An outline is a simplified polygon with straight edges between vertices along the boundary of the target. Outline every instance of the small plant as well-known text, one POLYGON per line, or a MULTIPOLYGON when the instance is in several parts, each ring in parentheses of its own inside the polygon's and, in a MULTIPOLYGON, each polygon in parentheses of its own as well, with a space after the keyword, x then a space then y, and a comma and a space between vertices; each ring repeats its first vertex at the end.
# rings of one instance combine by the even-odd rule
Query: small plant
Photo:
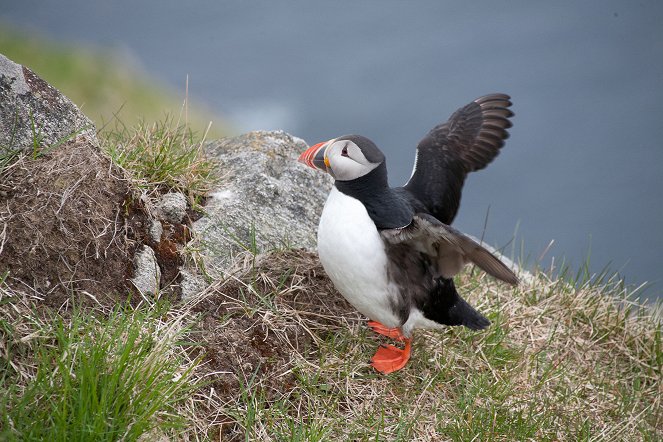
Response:
POLYGON ((131 129, 118 122, 115 129, 101 133, 102 145, 114 161, 131 173, 141 187, 156 188, 160 190, 174 190, 184 193, 194 202, 198 203, 201 197, 207 194, 220 180, 217 163, 206 157, 203 151, 205 135, 199 140, 187 125, 181 125, 170 117, 166 117, 163 121, 152 124, 140 123, 131 129))

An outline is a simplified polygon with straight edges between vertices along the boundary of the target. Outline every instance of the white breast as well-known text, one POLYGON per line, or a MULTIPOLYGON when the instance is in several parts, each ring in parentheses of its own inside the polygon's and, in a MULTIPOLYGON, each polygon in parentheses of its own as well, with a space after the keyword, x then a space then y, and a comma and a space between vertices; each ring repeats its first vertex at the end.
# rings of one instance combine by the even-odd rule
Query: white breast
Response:
POLYGON ((362 203, 356 199, 341 193, 334 186, 325 204, 318 229, 318 252, 323 267, 339 292, 360 312, 369 318, 380 322, 389 327, 400 326, 400 321, 391 307, 389 300, 396 296, 397 288, 387 280, 387 258, 382 240, 375 226, 362 203))

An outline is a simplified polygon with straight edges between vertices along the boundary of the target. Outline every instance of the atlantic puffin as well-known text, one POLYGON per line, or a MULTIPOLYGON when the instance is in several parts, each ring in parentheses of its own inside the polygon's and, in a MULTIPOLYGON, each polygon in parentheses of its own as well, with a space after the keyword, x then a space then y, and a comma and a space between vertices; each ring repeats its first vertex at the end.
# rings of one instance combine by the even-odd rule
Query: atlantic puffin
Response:
POLYGON ((323 209, 317 233, 318 255, 325 271, 339 292, 361 313, 369 318, 369 326, 378 333, 405 343, 403 349, 391 345, 381 346, 370 361, 377 371, 387 374, 403 368, 410 358, 412 333, 415 328, 438 328, 462 325, 474 330, 484 329, 491 323, 458 294, 453 278, 470 261, 492 276, 515 286, 519 280, 511 269, 473 239, 450 226, 459 208, 462 187, 467 174, 485 167, 496 157, 508 136, 507 130, 511 125, 510 96, 503 94, 490 94, 477 99, 453 113, 447 122, 435 126, 418 144, 412 174, 405 186, 392 188, 388 184, 385 156, 371 140, 361 135, 346 135, 313 145, 300 155, 299 161, 334 177, 334 184, 323 209))

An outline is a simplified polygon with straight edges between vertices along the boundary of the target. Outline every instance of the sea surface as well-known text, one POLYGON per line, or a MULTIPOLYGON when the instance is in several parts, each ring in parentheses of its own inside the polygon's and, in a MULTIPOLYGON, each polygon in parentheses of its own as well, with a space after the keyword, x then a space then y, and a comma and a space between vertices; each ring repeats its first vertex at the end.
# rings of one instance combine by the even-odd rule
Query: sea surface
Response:
POLYGON ((458 107, 485 93, 504 92, 513 96, 515 116, 511 136, 501 154, 489 167, 468 177, 456 227, 545 268, 565 262, 578 269, 588 258, 593 273, 608 268, 621 274, 629 284, 650 283, 644 294, 653 299, 663 297, 663 1, 495 1, 451 2, 435 0, 405 1, 180 1, 0 0, 0 21, 66 42, 114 48, 126 53, 149 73, 183 93, 188 75, 190 99, 207 104, 241 130, 282 129, 313 143, 353 132, 370 137, 386 153, 392 186, 404 183, 411 173, 415 146, 424 134, 458 107))

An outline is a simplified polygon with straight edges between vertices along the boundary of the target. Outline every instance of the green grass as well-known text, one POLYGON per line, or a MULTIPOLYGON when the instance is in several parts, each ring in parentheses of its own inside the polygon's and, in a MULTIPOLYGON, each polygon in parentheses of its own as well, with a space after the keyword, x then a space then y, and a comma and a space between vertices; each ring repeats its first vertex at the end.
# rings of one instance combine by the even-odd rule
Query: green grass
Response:
POLYGON ((102 148, 108 153, 115 163, 130 171, 135 185, 149 189, 157 189, 162 191, 173 190, 181 192, 188 196, 192 202, 199 202, 221 179, 217 163, 205 155, 203 148, 206 134, 198 135, 186 124, 169 117, 160 122, 150 123, 140 122, 131 127, 118 123, 100 134, 102 148))
MULTIPOLYGON (((6 23, 0 23, 0 53, 17 63, 28 67, 74 102, 101 129, 114 122, 116 117, 131 126, 145 120, 148 124, 163 120, 165 115, 182 115, 182 121, 198 133, 207 131, 210 121, 214 121, 209 134, 216 138, 229 132, 220 118, 209 116, 213 114, 200 103, 195 103, 184 106, 184 97, 180 97, 165 85, 157 82, 131 63, 121 52, 112 48, 90 47, 72 44, 56 43, 52 39, 37 33, 19 30, 6 23)), ((188 80, 182 77, 182 86, 188 80)))
MULTIPOLYGON (((197 362, 183 357, 181 340, 186 330, 181 323, 182 318, 158 306, 134 308, 127 306, 114 308, 107 316, 75 309, 67 319, 55 313, 45 319, 33 312, 13 319, 32 332, 23 337, 17 327, 5 328, 2 343, 6 344, 2 367, 1 386, 4 393, 0 405, 6 411, 0 419, 0 439, 28 441, 95 441, 136 440, 142 435, 155 431, 161 434, 174 434, 185 425, 186 421, 179 408, 197 383, 191 381, 191 373, 197 362), (24 347, 20 352, 24 358, 18 358, 16 353, 27 341, 31 347, 28 353, 24 347)), ((18 306, 19 302, 5 290, 4 304, 18 306)), ((3 317, 0 323, 6 325, 8 317, 3 317)))

